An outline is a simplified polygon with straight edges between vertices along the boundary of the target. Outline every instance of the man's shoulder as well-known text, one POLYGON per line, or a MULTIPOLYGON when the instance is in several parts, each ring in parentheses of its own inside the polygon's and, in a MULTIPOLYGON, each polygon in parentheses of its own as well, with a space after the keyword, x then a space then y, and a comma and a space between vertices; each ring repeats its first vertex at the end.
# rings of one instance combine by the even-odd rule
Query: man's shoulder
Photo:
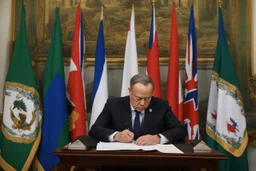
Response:
POLYGON ((164 104, 168 103, 168 101, 164 99, 153 96, 152 97, 152 102, 157 103, 164 104))
POLYGON ((168 101, 164 99, 152 96, 151 102, 150 106, 155 106, 168 107, 169 105, 168 106, 168 101))
POLYGON ((129 96, 121 97, 115 97, 111 96, 113 97, 109 97, 107 101, 107 103, 113 104, 124 103, 129 101, 129 96))

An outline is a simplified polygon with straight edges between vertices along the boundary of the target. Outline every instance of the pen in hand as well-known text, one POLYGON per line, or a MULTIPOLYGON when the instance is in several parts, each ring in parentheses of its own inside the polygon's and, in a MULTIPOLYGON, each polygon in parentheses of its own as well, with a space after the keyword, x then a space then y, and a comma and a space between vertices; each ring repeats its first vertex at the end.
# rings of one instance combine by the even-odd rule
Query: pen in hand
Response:
MULTIPOLYGON (((132 140, 128 143, 134 143, 134 139, 132 137, 132 140)), ((129 128, 126 129, 129 131, 129 128)), ((130 137, 131 137, 131 136, 130 135, 130 137)))
POLYGON ((128 136, 129 136, 131 140, 130 143, 133 142, 134 136, 133 132, 129 130, 131 129, 127 128, 126 130, 128 131, 126 132, 128 136))

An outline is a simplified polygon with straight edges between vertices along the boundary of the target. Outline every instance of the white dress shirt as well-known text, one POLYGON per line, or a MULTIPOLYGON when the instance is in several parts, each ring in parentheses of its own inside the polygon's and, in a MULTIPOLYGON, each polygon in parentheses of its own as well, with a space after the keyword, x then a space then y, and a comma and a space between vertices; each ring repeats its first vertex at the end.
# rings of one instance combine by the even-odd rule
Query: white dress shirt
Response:
MULTIPOLYGON (((131 117, 132 115, 131 119, 132 123, 132 127, 134 127, 134 121, 136 114, 135 110, 131 104, 130 103, 131 111, 131 117)), ((162 134, 158 134, 160 137, 160 144, 164 144, 168 142, 168 139, 164 136, 162 134)), ((143 110, 139 116, 140 116, 140 122, 141 124, 139 125, 143 125, 145 114, 145 110, 143 110)), ((109 136, 109 140, 110 142, 114 142, 114 140, 115 142, 114 137, 118 131, 115 132, 109 136)))

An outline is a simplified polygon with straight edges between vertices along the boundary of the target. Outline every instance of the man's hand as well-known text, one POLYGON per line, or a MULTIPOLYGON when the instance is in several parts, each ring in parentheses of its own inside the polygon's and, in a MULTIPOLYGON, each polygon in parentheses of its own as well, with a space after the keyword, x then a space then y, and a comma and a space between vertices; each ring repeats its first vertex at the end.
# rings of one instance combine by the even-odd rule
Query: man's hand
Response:
POLYGON ((149 135, 145 135, 138 138, 135 142, 135 144, 140 145, 152 145, 159 144, 160 142, 160 137, 157 135, 151 135, 147 134, 149 135))
POLYGON ((121 142, 126 143, 133 141, 134 137, 134 133, 126 129, 126 130, 121 131, 123 132, 119 132, 114 136, 114 140, 117 141, 121 142))

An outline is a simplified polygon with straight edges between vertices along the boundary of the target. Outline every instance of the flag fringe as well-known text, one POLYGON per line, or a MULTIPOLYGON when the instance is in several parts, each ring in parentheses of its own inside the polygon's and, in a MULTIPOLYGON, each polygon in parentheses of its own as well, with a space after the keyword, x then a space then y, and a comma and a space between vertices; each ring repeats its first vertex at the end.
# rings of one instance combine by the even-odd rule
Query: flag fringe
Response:
POLYGON ((242 155, 246 148, 248 143, 248 135, 246 130, 245 133, 243 134, 245 134, 243 142, 241 144, 238 149, 233 148, 219 137, 207 126, 206 128, 206 132, 208 136, 209 136, 215 141, 220 144, 223 148, 233 155, 237 157, 240 157, 242 155))

